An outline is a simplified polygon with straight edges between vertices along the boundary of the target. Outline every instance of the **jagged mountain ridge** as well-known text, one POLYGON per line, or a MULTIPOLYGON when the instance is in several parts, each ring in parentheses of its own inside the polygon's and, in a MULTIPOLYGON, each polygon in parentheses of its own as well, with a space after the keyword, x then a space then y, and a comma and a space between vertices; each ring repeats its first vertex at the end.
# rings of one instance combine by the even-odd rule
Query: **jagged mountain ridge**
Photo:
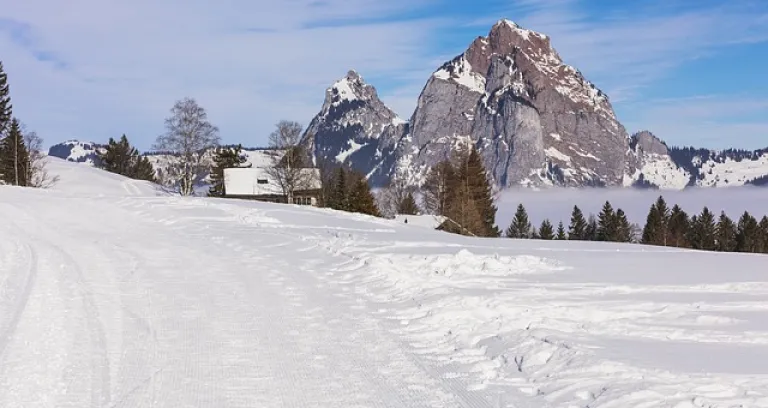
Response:
MULTIPOLYGON (((379 100, 374 88, 353 71, 326 91, 326 101, 303 137, 317 161, 350 166, 368 174, 370 183, 381 186, 396 174, 403 174, 414 184, 421 184, 428 167, 449 156, 458 143, 469 142, 478 147, 497 188, 520 186, 648 186, 677 189, 697 185, 731 185, 748 183, 754 173, 768 174, 768 166, 759 162, 739 177, 703 177, 715 171, 706 167, 717 166, 717 154, 734 157, 735 153, 713 153, 699 163, 688 162, 648 132, 629 136, 617 118, 607 96, 573 67, 564 63, 546 35, 527 30, 508 20, 500 20, 491 29, 488 36, 476 38, 464 52, 435 70, 424 87, 408 123, 403 123, 379 100), (354 82, 357 87, 347 86, 345 82, 354 82)), ((720 165, 722 171, 732 171, 720 165)))

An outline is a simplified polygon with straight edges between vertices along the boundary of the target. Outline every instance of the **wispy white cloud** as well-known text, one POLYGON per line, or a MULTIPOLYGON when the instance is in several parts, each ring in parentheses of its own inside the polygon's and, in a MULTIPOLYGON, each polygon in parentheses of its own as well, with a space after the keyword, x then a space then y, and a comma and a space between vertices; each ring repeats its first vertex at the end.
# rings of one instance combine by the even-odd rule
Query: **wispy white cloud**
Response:
POLYGON ((307 122, 321 105, 325 88, 352 67, 371 77, 391 77, 427 65, 430 38, 441 19, 405 19, 398 16, 428 4, 433 0, 397 0, 385 2, 369 0, 292 0, 276 2, 263 1, 225 0, 214 5, 203 0, 133 1, 72 0, 64 3, 52 0, 27 0, 3 6, 0 41, 4 62, 10 78, 16 112, 51 141, 72 137, 103 139, 125 131, 147 146, 162 129, 163 120, 174 101, 188 95, 197 98, 221 128, 223 138, 248 144, 263 144, 275 121, 283 118, 307 122), (377 15, 381 21, 356 22, 359 17, 377 15))

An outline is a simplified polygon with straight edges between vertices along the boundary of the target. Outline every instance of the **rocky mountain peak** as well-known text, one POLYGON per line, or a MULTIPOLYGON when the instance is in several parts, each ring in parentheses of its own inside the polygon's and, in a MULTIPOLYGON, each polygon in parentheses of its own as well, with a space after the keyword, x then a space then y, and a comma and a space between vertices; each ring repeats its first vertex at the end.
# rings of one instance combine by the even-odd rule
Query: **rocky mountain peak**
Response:
POLYGON ((638 153, 661 155, 668 155, 669 151, 666 144, 652 133, 646 130, 634 134, 631 138, 630 146, 638 153))

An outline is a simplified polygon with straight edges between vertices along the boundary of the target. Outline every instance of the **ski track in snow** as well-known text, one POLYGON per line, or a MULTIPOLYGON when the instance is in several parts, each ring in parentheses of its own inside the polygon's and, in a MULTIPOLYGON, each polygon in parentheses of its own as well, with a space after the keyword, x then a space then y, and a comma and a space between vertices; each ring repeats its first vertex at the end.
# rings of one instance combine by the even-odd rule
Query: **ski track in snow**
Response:
POLYGON ((716 254, 616 244, 568 243, 466 238, 373 218, 318 209, 240 201, 147 196, 142 184, 124 183, 106 197, 7 188, 0 192, 0 359, 0 407, 182 407, 576 407, 768 407, 768 282, 765 256, 716 254))

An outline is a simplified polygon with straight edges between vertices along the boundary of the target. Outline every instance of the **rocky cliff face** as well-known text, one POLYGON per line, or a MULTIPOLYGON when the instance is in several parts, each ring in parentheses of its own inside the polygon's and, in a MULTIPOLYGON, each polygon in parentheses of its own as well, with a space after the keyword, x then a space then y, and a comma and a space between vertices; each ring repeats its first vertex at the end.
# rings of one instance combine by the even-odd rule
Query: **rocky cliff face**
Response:
POLYGON ((301 144, 311 153, 316 165, 342 165, 349 166, 366 174, 372 184, 384 184, 390 177, 397 155, 396 151, 397 144, 406 132, 408 127, 407 122, 401 119, 379 99, 375 88, 365 83, 362 77, 354 71, 349 71, 346 76, 327 89, 324 103, 320 112, 311 122, 306 130, 301 144))
POLYGON ((477 38, 466 51, 434 72, 419 98, 419 102, 411 121, 411 140, 403 149, 402 163, 408 167, 415 182, 423 177, 423 170, 446 156, 448 147, 458 140, 468 140, 479 148, 496 183, 501 188, 519 185, 621 185, 625 169, 625 158, 629 143, 628 135, 616 118, 606 95, 585 79, 579 71, 564 63, 545 35, 527 30, 506 19, 493 26, 488 36, 477 38))
POLYGON ((310 124, 303 142, 316 161, 350 166, 367 174, 372 185, 382 186, 396 174, 404 174, 412 184, 421 184, 429 167, 449 157, 458 145, 468 143, 477 147, 497 188, 520 186, 636 186, 680 189, 690 186, 741 185, 768 174, 768 151, 736 151, 714 152, 704 149, 671 149, 649 132, 641 132, 630 137, 615 115, 608 97, 573 67, 564 63, 546 35, 527 30, 508 20, 501 20, 494 25, 487 36, 476 38, 465 51, 433 72, 418 99, 417 106, 407 124, 379 100, 376 91, 353 71, 329 88, 321 111, 310 124))

